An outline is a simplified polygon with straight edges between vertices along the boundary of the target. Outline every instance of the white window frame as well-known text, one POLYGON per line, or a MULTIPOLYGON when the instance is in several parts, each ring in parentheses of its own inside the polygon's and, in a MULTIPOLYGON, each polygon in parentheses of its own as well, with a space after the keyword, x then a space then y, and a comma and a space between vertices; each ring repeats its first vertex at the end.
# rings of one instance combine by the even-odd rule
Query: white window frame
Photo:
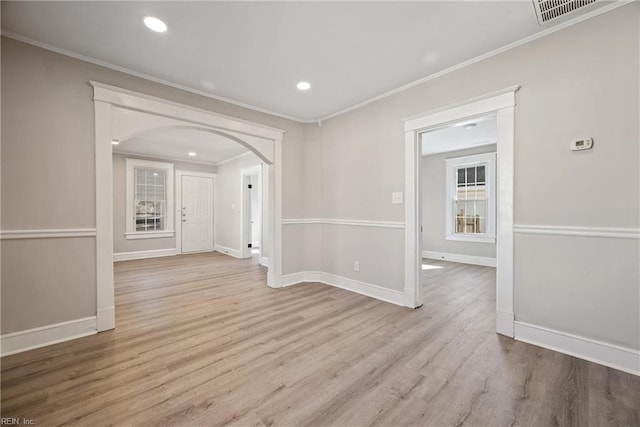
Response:
POLYGON ((446 240, 488 243, 495 243, 496 239, 496 193, 495 189, 496 157, 496 152, 446 159, 446 195, 447 199, 446 210, 446 240), (453 209, 456 191, 456 170, 461 167, 474 167, 476 166, 485 166, 485 173, 486 191, 488 196, 487 203, 486 233, 455 233, 454 211, 453 209))
POLYGON ((170 163, 125 158, 126 176, 126 201, 125 205, 126 219, 126 230, 125 235, 126 239, 137 239, 160 238, 172 237, 175 235, 174 212, 174 165, 170 163), (146 168, 164 170, 166 174, 165 192, 166 192, 167 213, 166 220, 166 229, 158 231, 136 231, 135 222, 135 208, 134 204, 135 194, 135 176, 134 174, 135 168, 146 168))

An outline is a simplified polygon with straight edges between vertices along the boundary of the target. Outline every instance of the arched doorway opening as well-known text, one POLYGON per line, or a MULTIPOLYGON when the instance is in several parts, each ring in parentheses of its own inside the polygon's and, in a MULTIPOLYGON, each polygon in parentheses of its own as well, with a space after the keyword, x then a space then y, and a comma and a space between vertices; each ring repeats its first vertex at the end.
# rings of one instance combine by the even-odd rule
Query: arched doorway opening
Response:
POLYGON ((141 133, 159 129, 179 128, 194 129, 223 136, 244 146, 261 159, 268 170, 265 174, 268 183, 267 224, 269 239, 268 248, 269 258, 267 280, 268 286, 276 288, 282 285, 282 241, 281 230, 282 212, 282 130, 245 121, 100 83, 90 82, 94 89, 96 181, 96 278, 97 330, 102 331, 115 328, 113 253, 113 189, 112 140, 125 140, 141 133))

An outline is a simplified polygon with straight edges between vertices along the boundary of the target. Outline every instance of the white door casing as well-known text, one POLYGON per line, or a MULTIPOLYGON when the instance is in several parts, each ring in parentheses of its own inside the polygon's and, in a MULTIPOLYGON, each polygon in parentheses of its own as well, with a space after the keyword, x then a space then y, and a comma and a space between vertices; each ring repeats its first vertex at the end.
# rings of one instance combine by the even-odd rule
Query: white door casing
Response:
POLYGON ((421 134, 444 127, 459 121, 497 113, 498 140, 497 147, 497 206, 496 257, 497 270, 496 287, 496 332, 510 337, 514 336, 513 290, 514 285, 513 264, 513 212, 514 190, 514 147, 515 141, 514 114, 516 102, 515 94, 521 86, 517 86, 442 108, 404 121, 405 139, 405 283, 404 290, 406 305, 412 307, 420 307, 423 303, 420 279, 422 244, 420 229, 421 213, 420 198, 421 134))
POLYGON ((184 174, 181 179, 181 196, 182 202, 180 208, 179 218, 181 229, 181 243, 182 253, 196 252, 213 251, 214 247, 214 220, 213 215, 214 189, 213 178, 207 177, 192 176, 184 174))
POLYGON ((269 261, 266 285, 276 288, 282 286, 282 150, 283 130, 257 124, 136 92, 97 82, 90 81, 93 91, 95 123, 96 221, 96 302, 97 331, 102 331, 115 328, 115 309, 113 259, 113 202, 112 139, 124 140, 144 131, 161 128, 179 127, 197 129, 222 135, 247 147, 268 165, 268 207, 269 261))

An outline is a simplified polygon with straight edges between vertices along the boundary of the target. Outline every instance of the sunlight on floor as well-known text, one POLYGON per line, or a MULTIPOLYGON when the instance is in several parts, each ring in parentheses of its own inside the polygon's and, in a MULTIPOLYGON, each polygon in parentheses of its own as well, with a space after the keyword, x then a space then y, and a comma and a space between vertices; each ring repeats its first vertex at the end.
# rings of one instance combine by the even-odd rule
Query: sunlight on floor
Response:
POLYGON ((440 269, 445 268, 442 266, 432 265, 426 264, 422 264, 422 270, 429 270, 440 269))

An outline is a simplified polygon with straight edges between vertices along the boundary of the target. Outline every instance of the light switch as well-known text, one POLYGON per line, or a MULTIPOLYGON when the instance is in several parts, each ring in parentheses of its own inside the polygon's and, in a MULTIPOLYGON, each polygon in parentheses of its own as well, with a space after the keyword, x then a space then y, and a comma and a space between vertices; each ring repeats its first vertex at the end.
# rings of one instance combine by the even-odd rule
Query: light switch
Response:
POLYGON ((403 192, 393 192, 392 195, 392 204, 402 204, 403 202, 403 192))

